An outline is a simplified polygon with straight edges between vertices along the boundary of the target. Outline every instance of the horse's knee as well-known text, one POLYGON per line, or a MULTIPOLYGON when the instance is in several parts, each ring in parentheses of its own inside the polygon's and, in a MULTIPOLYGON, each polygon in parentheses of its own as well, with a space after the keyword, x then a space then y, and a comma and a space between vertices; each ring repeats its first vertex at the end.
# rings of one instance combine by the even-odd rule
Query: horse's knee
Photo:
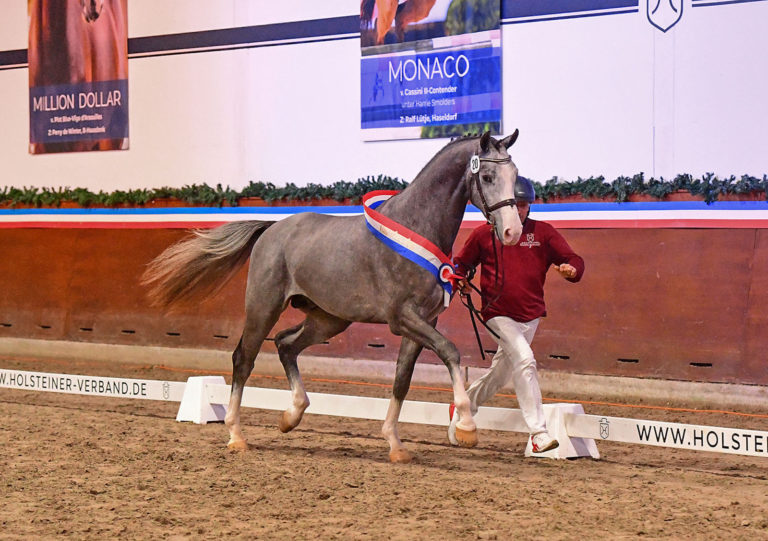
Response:
POLYGON ((453 367, 458 367, 460 363, 460 354, 458 350, 455 345, 449 343, 449 347, 446 350, 444 356, 441 357, 445 365, 450 369, 453 367))

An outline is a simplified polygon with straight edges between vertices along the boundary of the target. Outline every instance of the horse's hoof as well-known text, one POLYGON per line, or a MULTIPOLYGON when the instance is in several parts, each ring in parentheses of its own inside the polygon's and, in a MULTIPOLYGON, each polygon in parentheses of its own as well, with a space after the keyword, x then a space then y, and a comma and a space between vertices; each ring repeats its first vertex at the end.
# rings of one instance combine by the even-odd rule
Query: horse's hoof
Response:
POLYGON ((249 448, 248 443, 244 440, 234 440, 236 441, 231 441, 227 444, 227 448, 232 451, 247 451, 249 448))
POLYGON ((455 435, 460 447, 471 448, 476 446, 478 442, 477 432, 476 428, 470 431, 462 429, 457 426, 455 435))
POLYGON ((282 433, 286 433, 292 430, 297 426, 298 426, 298 422, 295 423, 291 421, 287 411, 284 411, 281 416, 278 425, 279 429, 282 433))
POLYGON ((405 449, 397 449, 390 451, 389 456, 390 462, 393 463, 406 464, 412 462, 412 457, 410 453, 405 449))

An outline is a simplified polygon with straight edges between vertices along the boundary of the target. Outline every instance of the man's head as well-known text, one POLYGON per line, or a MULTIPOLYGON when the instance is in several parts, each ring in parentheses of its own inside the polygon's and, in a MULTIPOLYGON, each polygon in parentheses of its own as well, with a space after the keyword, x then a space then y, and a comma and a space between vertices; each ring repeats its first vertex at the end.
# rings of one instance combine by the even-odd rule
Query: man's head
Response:
POLYGON ((535 190, 532 182, 528 179, 518 174, 515 186, 515 196, 517 209, 521 222, 524 222, 527 218, 530 211, 530 204, 536 199, 535 190))

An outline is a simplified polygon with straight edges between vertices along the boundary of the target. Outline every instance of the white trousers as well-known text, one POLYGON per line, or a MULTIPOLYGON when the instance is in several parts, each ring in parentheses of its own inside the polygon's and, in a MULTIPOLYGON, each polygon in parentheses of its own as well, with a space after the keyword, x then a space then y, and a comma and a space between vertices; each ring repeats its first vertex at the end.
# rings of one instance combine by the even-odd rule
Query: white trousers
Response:
POLYGON ((498 316, 487 321, 488 326, 499 335, 499 339, 494 338, 499 344, 488 372, 471 384, 468 390, 473 415, 477 413, 477 408, 491 398, 512 379, 519 405, 531 434, 535 434, 547 431, 534 355, 530 346, 539 323, 539 318, 526 323, 520 323, 508 317, 498 316))

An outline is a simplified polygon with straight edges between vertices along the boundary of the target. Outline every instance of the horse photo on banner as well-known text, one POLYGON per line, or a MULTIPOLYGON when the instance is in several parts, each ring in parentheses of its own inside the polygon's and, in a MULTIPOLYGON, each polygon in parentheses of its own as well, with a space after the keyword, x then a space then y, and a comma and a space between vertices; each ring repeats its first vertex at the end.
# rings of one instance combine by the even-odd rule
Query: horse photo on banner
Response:
POLYGON ((28 0, 29 32, 28 54, 30 97, 30 138, 29 153, 36 154, 101 150, 128 149, 128 91, 127 0, 28 0))
POLYGON ((500 133, 502 119, 500 0, 361 0, 361 121, 362 137, 364 141, 448 137, 474 132, 500 133))

